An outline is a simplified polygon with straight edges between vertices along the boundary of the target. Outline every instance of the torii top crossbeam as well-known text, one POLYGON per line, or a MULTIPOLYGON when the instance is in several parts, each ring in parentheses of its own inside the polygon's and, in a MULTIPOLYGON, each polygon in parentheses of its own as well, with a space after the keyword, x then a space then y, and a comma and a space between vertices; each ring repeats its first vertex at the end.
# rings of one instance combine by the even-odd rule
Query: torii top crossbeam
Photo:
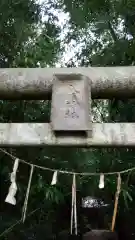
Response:
POLYGON ((88 77, 91 83, 91 90, 92 98, 110 99, 111 98, 134 98, 135 94, 135 66, 130 66, 126 67, 125 66, 121 67, 105 67, 71 68, 18 68, 0 69, 0 99, 34 99, 49 99, 51 95, 53 80, 53 76, 56 74, 81 74, 88 77))

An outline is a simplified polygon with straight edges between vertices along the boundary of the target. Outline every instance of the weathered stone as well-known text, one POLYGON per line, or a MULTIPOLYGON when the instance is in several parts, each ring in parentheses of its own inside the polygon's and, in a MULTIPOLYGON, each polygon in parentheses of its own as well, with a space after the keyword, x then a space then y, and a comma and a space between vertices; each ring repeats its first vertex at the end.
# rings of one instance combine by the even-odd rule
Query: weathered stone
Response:
POLYGON ((91 117, 90 119, 91 113, 91 108, 90 88, 89 79, 79 74, 67 74, 65 75, 56 75, 55 78, 53 87, 52 98, 51 119, 51 123, 53 131, 86 131, 91 130, 91 121, 90 123, 91 117))
POLYGON ((106 147, 135 146, 135 123, 92 123, 92 138, 88 138, 76 136, 62 136, 57 138, 54 134, 51 127, 49 123, 0 123, 0 145, 3 146, 42 146, 46 145, 51 146, 67 146, 90 147, 101 147, 105 146, 106 147))
POLYGON ((36 69, 30 68, 18 68, 0 69, 0 99, 47 99, 51 97, 52 87, 54 81, 53 76, 56 74, 79 74, 83 75, 87 77, 91 80, 91 90, 92 98, 99 98, 103 99, 108 98, 108 99, 113 98, 135 98, 135 66, 121 66, 119 67, 90 67, 84 68, 86 67, 78 68, 34 68, 36 69))

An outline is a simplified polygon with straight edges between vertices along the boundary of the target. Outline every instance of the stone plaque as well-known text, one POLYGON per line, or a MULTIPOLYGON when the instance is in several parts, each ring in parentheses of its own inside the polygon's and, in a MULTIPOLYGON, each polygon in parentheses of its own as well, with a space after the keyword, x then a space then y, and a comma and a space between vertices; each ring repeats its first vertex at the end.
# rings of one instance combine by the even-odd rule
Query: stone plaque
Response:
POLYGON ((87 131, 91 130, 91 125, 90 120, 91 122, 90 113, 91 101, 90 83, 88 78, 79 74, 68 74, 64 75, 55 75, 54 78, 54 82, 52 92, 52 96, 51 117, 51 121, 52 127, 54 131, 87 131))

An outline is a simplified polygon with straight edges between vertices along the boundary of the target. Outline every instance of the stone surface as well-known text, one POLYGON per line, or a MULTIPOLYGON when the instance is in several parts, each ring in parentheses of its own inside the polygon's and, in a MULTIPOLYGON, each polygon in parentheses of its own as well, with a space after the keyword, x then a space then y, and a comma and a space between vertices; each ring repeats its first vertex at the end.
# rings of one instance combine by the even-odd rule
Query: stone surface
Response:
POLYGON ((31 146, 42 146, 46 145, 51 146, 63 146, 98 147, 108 147, 113 146, 111 147, 130 146, 135 146, 135 123, 92 123, 92 138, 69 136, 56 137, 53 132, 50 124, 46 123, 0 123, 0 146, 24 146, 28 145, 31 146))
POLYGON ((86 131, 91 130, 90 115, 91 117, 91 111, 90 105, 91 107, 90 94, 90 89, 89 79, 81 75, 77 74, 65 74, 67 75, 62 75, 56 76, 54 82, 52 95, 51 116, 51 121, 52 127, 54 131, 86 131))
POLYGON ((18 68, 0 69, 0 99, 32 99, 30 100, 39 99, 46 99, 51 98, 52 87, 53 83, 53 76, 56 74, 81 74, 91 79, 91 88, 92 98, 99 98, 103 99, 107 98, 109 99, 115 97, 119 99, 123 97, 134 98, 135 96, 135 66, 123 66, 118 67, 92 67, 84 68, 86 67, 78 68, 34 68, 36 69, 30 68, 18 68))

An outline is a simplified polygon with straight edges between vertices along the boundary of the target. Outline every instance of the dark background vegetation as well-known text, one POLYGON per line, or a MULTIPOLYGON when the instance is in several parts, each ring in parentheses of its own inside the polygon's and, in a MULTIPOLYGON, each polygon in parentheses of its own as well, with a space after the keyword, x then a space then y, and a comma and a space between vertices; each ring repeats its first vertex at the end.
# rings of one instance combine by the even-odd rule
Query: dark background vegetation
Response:
MULTIPOLYGON (((75 56, 68 61, 60 64, 68 67, 77 66, 99 66, 134 65, 135 59, 135 0, 71 0, 44 1, 43 4, 39 4, 34 0, 0 0, 0 67, 46 67, 53 66, 60 61, 66 44, 70 44, 74 39, 74 45, 82 46, 75 51, 75 56), (70 15, 64 28, 69 27, 63 38, 61 38, 63 29, 58 25, 58 19, 55 13, 60 10, 70 15)), ((18 192, 17 193, 17 205, 13 206, 4 202, 10 183, 10 176, 9 174, 12 170, 13 162, 11 158, 0 152, 0 235, 1 239, 32 239, 47 239, 66 239, 70 226, 70 221, 71 187, 72 181, 71 176, 64 175, 60 175, 57 186, 50 186, 52 175, 50 172, 37 169, 34 172, 28 207, 28 216, 24 224, 20 223, 15 226, 2 236, 3 231, 21 219, 22 208, 28 181, 30 168, 26 165, 20 163, 17 175, 18 192), (29 214, 36 209, 33 214, 29 214)), ((103 172, 118 171, 135 166, 135 150, 130 148, 116 149, 79 149, 75 148, 70 150, 65 148, 36 148, 24 147, 26 148, 6 149, 11 153, 29 162, 47 167, 54 168, 78 171, 103 172)), ((116 187, 116 178, 112 176, 105 179, 105 190, 98 190, 98 178, 94 177, 78 177, 77 182, 78 216, 79 223, 78 228, 83 232, 90 228, 102 228, 106 229, 110 228, 116 187), (109 204, 109 208, 97 210, 95 209, 83 212, 80 206, 81 198, 85 196, 90 196, 99 197, 109 204)), ((49 114, 50 104, 46 101, 4 101, 0 100, 0 122, 50 122, 49 114)), ((134 220, 135 214, 135 176, 133 171, 131 174, 124 174, 122 177, 122 190, 119 204, 119 208, 116 227, 120 239, 134 239, 135 229, 135 224, 134 220)), ((112 100, 103 101, 93 100, 93 111, 94 121, 117 122, 135 122, 135 100, 112 100)))

